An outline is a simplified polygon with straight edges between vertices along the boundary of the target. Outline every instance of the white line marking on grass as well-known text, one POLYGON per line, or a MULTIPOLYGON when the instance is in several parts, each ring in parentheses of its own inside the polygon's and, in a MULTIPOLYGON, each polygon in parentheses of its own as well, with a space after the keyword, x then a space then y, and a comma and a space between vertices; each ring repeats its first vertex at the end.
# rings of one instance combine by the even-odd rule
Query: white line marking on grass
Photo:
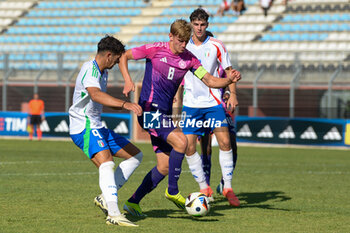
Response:
POLYGON ((0 174, 2 176, 63 176, 84 175, 94 175, 99 173, 97 172, 74 172, 72 173, 14 173, 0 174))
MULTIPOLYGON (((91 175, 98 175, 98 172, 65 172, 61 173, 6 173, 0 174, 0 176, 72 176, 91 175)), ((142 170, 138 171, 135 171, 134 174, 145 174, 149 172, 149 170, 142 170)), ((191 171, 187 170, 185 170, 181 172, 184 173, 188 173, 191 171)))
POLYGON ((6 162, 0 162, 0 165, 8 165, 25 164, 32 164, 49 163, 87 163, 90 161, 8 161, 6 162))
MULTIPOLYGON (((26 164, 31 164, 50 163, 58 164, 67 163, 71 164, 72 163, 90 163, 90 161, 89 160, 81 161, 71 161, 67 160, 63 161, 64 160, 56 161, 52 161, 48 160, 50 161, 10 161, 0 162, 0 165, 9 165, 26 164)), ((150 161, 148 162, 143 162, 146 163, 152 163, 156 164, 156 162, 154 161, 150 161)), ((116 160, 116 162, 121 162, 118 157, 116 160)))

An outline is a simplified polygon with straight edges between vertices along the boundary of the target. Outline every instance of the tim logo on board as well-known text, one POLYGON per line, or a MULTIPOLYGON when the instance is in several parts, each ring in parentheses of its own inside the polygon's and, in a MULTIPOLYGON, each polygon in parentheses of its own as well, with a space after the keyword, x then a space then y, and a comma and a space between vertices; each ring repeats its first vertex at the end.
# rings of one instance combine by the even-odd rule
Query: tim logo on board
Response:
POLYGON ((143 128, 146 129, 159 129, 161 126, 161 121, 160 116, 163 114, 159 113, 159 110, 155 111, 157 112, 144 112, 143 115, 143 128))

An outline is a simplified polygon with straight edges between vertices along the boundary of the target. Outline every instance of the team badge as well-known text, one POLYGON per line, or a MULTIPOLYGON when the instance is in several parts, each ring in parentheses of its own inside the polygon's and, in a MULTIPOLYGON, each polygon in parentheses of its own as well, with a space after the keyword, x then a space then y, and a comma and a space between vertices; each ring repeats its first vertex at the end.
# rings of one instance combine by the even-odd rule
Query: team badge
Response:
POLYGON ((104 147, 105 145, 103 141, 102 140, 98 140, 98 144, 100 147, 104 147))
POLYGON ((204 53, 205 57, 209 57, 210 55, 210 49, 207 49, 204 53))
POLYGON ((183 69, 187 66, 186 65, 185 61, 181 60, 180 59, 179 63, 178 63, 180 68, 183 69))

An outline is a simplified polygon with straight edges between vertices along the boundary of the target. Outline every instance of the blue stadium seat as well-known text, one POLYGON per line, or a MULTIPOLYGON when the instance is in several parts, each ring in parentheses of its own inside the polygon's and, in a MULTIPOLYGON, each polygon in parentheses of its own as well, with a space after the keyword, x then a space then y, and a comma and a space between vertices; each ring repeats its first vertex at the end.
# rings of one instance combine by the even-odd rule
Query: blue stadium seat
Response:
POLYGON ((283 26, 280 24, 276 24, 272 27, 271 31, 275 32, 282 31, 283 26))

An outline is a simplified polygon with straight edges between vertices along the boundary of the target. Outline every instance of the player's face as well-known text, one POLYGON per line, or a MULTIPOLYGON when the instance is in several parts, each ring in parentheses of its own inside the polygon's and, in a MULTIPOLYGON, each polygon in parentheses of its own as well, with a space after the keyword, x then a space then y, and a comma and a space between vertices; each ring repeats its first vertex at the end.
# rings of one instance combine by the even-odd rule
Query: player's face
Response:
POLYGON ((114 66, 115 65, 118 63, 119 63, 119 58, 120 60, 121 55, 114 55, 113 53, 109 53, 107 56, 107 69, 112 69, 114 66))
POLYGON ((170 32, 169 36, 170 40, 170 47, 173 53, 175 54, 179 54, 184 52, 187 44, 188 42, 181 39, 177 36, 173 36, 170 32))
POLYGON ((208 26, 208 22, 201 20, 195 20, 191 22, 191 24, 193 31, 193 35, 199 39, 202 39, 206 37, 206 30, 208 26))

